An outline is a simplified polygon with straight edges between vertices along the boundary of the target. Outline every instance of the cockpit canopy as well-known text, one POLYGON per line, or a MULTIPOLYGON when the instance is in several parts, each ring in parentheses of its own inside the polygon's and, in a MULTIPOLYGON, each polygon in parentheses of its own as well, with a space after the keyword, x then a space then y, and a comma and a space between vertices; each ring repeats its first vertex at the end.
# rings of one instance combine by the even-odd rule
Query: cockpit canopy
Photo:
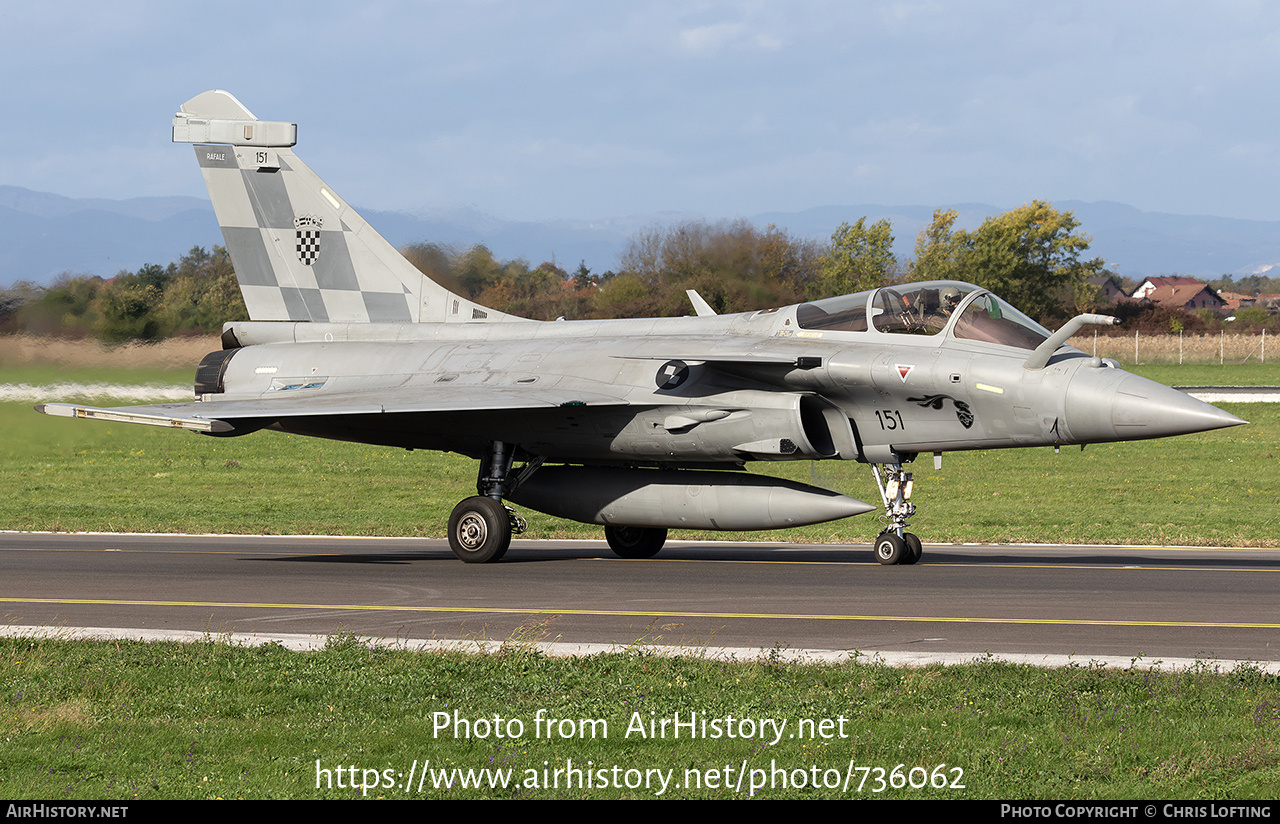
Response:
POLYGON ((954 281, 932 281, 901 284, 802 304, 797 309, 797 323, 802 330, 865 332, 870 329, 889 334, 937 335, 945 332, 956 339, 981 341, 1032 350, 1051 335, 1049 331, 998 297, 973 285, 954 281))

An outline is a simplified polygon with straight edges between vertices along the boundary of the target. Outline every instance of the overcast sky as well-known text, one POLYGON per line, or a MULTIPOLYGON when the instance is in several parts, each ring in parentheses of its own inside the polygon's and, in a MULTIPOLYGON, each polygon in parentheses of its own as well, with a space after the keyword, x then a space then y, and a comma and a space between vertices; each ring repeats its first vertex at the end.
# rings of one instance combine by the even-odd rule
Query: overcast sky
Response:
POLYGON ((1009 209, 1031 199, 1117 201, 1154 211, 1280 221, 1280 105, 1280 3, 1262 2, 669 2, 161 2, 63 3, 6 3, 0 53, 5 82, 0 94, 0 183, 74 196, 206 195, 190 149, 170 144, 170 117, 181 103, 208 88, 227 88, 260 118, 299 123, 298 154, 349 201, 369 208, 432 211, 468 206, 508 219, 598 218, 666 211, 693 212, 715 219, 836 204, 930 205, 981 201, 1009 209))

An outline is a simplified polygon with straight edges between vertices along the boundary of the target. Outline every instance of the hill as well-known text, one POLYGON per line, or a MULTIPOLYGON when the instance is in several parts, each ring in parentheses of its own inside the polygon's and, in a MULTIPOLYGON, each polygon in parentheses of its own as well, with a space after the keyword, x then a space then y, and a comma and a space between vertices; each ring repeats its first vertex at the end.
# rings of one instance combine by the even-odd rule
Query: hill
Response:
MULTIPOLYGON (((148 263, 168 263, 196 245, 210 248, 223 240, 208 200, 181 196, 125 199, 80 199, 0 185, 0 287, 24 280, 47 284, 64 271, 110 277, 122 270, 133 271, 148 263)), ((1228 273, 1238 276, 1267 272, 1280 263, 1280 222, 1146 212, 1119 203, 1062 201, 1056 207, 1073 211, 1093 240, 1092 251, 1122 275, 1133 278, 1177 272, 1210 280, 1228 273)), ((501 259, 523 258, 535 265, 548 260, 570 269, 581 259, 597 274, 617 267, 618 256, 634 233, 650 225, 673 223, 695 215, 667 213, 590 220, 510 221, 467 209, 428 215, 360 209, 370 224, 397 246, 426 241, 462 246, 485 244, 501 259)), ((898 256, 910 256, 917 231, 928 223, 935 207, 868 205, 822 206, 797 212, 765 213, 747 217, 761 228, 772 223, 796 235, 826 240, 841 223, 865 216, 872 221, 888 218, 893 224, 898 256)), ((1002 208, 983 204, 958 204, 958 228, 973 228, 1002 208)))

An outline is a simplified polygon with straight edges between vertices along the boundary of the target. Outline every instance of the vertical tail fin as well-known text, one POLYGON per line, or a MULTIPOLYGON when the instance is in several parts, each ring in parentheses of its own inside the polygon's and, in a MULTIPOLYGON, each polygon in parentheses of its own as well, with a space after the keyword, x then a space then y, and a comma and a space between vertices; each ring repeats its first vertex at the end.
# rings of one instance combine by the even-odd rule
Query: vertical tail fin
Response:
POLYGON ((343 201, 291 151, 296 141, 296 124, 258 120, 230 93, 213 89, 185 102, 173 122, 173 142, 196 143, 195 150, 251 319, 347 323, 388 322, 506 321, 522 319, 483 307, 448 290, 423 275, 343 201))

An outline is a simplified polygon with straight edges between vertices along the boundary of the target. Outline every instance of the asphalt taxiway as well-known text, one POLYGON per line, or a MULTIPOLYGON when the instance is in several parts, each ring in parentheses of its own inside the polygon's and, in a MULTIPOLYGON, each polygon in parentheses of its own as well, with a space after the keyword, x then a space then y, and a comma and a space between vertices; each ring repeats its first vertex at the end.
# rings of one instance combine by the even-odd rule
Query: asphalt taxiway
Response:
POLYGON ((1279 549, 1012 545, 927 545, 924 560, 916 566, 880 567, 867 546, 672 541, 654 560, 615 559, 602 541, 515 541, 502 564, 462 565, 441 540, 364 538, 0 533, 0 611, 7 625, 184 630, 245 637, 280 634, 324 635, 338 630, 386 639, 501 640, 512 638, 582 644, 659 644, 696 649, 763 648, 912 653, 920 659, 949 654, 1006 654, 1118 658, 1280 661, 1280 577, 1279 549))

